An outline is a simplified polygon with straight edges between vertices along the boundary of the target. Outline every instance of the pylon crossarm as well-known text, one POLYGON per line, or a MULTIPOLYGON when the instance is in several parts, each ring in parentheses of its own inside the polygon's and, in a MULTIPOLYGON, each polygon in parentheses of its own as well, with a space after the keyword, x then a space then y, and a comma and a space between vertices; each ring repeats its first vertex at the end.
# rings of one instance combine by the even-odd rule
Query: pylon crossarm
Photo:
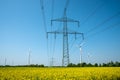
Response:
POLYGON ((48 38, 48 34, 54 34, 56 40, 56 34, 63 34, 63 32, 53 31, 51 32, 47 32, 47 40, 48 38))
POLYGON ((56 21, 63 22, 63 18, 59 18, 57 19, 53 19, 52 18, 51 23, 54 21, 56 21))
POLYGON ((51 26, 53 21, 64 22, 76 22, 78 25, 79 28, 79 21, 69 18, 65 17, 62 18, 54 19, 51 20, 51 26))
POLYGON ((67 22, 74 22, 78 23, 78 27, 79 27, 79 23, 81 23, 77 20, 71 19, 72 18, 67 18, 67 22))
POLYGON ((83 33, 77 32, 68 32, 68 34, 79 34, 83 35, 83 33))
POLYGON ((47 34, 63 34, 63 32, 53 31, 51 32, 47 32, 47 34))
POLYGON ((51 27, 52 25, 53 20, 54 21, 63 22, 63 18, 59 18, 57 19, 52 19, 51 22, 51 27))
POLYGON ((76 35, 81 35, 83 40, 84 40, 84 34, 79 32, 68 32, 68 34, 74 34, 75 35, 75 39, 76 39, 76 35))

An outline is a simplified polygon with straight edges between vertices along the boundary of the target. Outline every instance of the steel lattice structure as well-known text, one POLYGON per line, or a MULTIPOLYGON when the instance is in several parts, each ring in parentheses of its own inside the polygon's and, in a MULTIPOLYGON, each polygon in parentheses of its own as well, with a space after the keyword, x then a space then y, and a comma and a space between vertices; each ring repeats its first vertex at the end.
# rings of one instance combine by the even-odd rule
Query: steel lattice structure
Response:
POLYGON ((61 18, 57 19, 53 19, 51 20, 51 24, 52 26, 52 22, 55 21, 59 22, 63 22, 63 31, 61 32, 57 31, 47 32, 47 36, 48 38, 48 34, 55 34, 55 38, 56 36, 56 34, 62 34, 63 36, 63 55, 62 62, 62 66, 67 66, 69 63, 69 49, 68 38, 68 34, 74 34, 75 36, 75 40, 76 38, 77 33, 78 34, 82 35, 83 40, 84 38, 84 37, 83 33, 77 32, 68 32, 68 30, 67 23, 70 22, 76 22, 78 25, 79 28, 79 21, 72 19, 68 18, 66 15, 66 8, 64 11, 64 16, 61 18))

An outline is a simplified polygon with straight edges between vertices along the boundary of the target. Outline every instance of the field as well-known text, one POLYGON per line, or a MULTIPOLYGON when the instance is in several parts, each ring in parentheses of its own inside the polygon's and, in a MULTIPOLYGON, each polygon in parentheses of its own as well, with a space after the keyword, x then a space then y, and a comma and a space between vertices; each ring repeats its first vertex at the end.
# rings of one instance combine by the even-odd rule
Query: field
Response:
POLYGON ((35 68, 23 67, 7 67, 5 68, 0 68, 0 80, 120 80, 120 67, 93 67, 77 68, 37 68, 33 67, 35 68))

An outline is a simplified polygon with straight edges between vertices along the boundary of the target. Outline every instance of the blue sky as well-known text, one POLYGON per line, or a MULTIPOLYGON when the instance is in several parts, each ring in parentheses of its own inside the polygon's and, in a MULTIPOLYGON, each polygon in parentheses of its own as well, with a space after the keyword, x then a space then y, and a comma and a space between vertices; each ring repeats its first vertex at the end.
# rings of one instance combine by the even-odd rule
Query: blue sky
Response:
MULTIPOLYGON (((0 0, 0 64, 4 65, 5 63, 5 57, 7 60, 7 64, 11 65, 12 64, 16 65, 21 64, 28 64, 28 54, 29 47, 31 50, 31 64, 42 64, 49 65, 52 57, 54 58, 54 65, 61 65, 62 59, 62 35, 57 35, 56 40, 54 39, 54 35, 49 35, 47 40, 46 37, 44 25, 43 16, 40 4, 40 0, 0 0)), ((99 63, 108 62, 112 60, 113 61, 120 61, 120 29, 120 24, 119 26, 120 20, 120 0, 70 0, 67 11, 67 16, 73 19, 80 21, 80 25, 79 29, 75 23, 68 23, 68 24, 69 31, 72 31, 83 32, 85 37, 85 43, 82 47, 83 53, 83 60, 84 62, 99 63), (93 31, 88 31, 95 27, 96 27, 93 31), (90 57, 88 59, 88 55, 89 53, 90 57)), ((51 31, 51 25, 50 21, 52 17, 55 18, 59 18, 63 16, 64 6, 65 6, 66 0, 54 0, 54 4, 53 13, 52 10, 52 0, 43 0, 47 31, 51 31)), ((69 37, 69 42, 70 54, 69 52, 70 58, 70 62, 74 63, 78 63, 80 54, 79 50, 80 49, 75 46, 82 42, 80 37, 76 40, 74 40, 74 36, 72 35, 70 36, 69 37)), ((52 28, 53 31, 57 30, 61 31, 62 29, 62 23, 56 22, 54 22, 52 28)))

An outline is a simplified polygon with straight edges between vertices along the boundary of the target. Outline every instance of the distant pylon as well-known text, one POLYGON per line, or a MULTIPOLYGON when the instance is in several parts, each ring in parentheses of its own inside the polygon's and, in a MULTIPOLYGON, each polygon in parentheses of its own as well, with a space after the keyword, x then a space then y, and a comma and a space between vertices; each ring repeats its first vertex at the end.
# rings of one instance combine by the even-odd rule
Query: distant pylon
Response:
POLYGON ((29 47, 29 51, 28 60, 28 65, 30 65, 31 57, 31 49, 29 47))
POLYGON ((7 60, 5 57, 5 65, 6 67, 7 60))
POLYGON ((90 53, 88 53, 88 63, 90 63, 90 58, 92 57, 90 53))
POLYGON ((14 61, 12 59, 12 66, 14 66, 14 61))
POLYGON ((50 62, 50 66, 53 67, 54 65, 54 58, 52 57, 50 62))
POLYGON ((80 62, 82 65, 82 47, 80 45, 80 62))

